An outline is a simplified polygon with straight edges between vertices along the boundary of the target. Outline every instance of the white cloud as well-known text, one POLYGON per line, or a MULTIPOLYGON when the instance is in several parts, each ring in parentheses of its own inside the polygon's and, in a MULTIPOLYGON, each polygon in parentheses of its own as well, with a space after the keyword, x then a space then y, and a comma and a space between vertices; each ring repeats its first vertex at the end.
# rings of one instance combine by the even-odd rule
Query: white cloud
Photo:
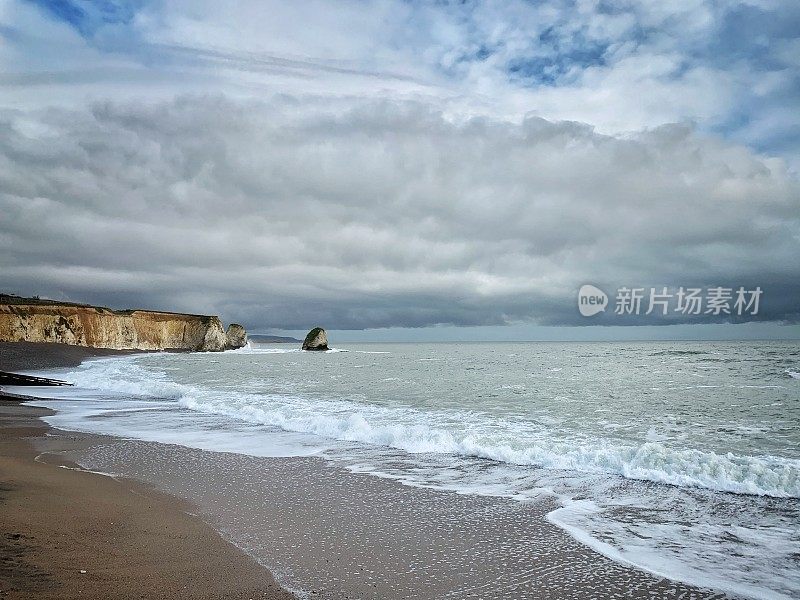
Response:
MULTIPOLYGON (((282 93, 340 98, 422 99, 455 116, 485 115, 520 120, 530 112, 548 119, 583 121, 606 133, 618 133, 689 120, 709 128, 728 127, 742 109, 756 117, 752 103, 780 97, 774 90, 796 85, 800 70, 790 51, 798 38, 777 27, 800 23, 800 12, 787 0, 754 2, 690 0, 672 3, 591 1, 422 3, 393 0, 370 2, 309 0, 302 2, 146 2, 129 23, 100 25, 86 38, 31 5, 5 0, 1 21, 21 36, 18 41, 8 38, 6 63, 19 82, 7 88, 6 105, 27 106, 69 102, 79 105, 102 98, 168 98, 181 93, 223 93, 240 98, 282 93), (736 27, 744 18, 752 24, 745 37, 736 27)), ((794 108, 790 97, 782 105, 794 108)))

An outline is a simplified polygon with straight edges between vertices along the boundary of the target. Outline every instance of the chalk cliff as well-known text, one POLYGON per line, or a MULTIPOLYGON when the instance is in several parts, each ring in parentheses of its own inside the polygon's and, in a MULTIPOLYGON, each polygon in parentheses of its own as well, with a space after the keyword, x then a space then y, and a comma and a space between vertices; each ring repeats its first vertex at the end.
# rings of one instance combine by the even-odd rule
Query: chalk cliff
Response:
POLYGON ((161 350, 220 351, 244 345, 247 337, 240 325, 228 337, 218 317, 142 310, 118 311, 107 308, 9 296, 0 296, 0 341, 52 342, 91 347, 116 349, 161 350))
POLYGON ((227 346, 231 348, 240 348, 247 345, 248 339, 247 333, 244 327, 239 324, 233 323, 228 326, 226 333, 227 346))

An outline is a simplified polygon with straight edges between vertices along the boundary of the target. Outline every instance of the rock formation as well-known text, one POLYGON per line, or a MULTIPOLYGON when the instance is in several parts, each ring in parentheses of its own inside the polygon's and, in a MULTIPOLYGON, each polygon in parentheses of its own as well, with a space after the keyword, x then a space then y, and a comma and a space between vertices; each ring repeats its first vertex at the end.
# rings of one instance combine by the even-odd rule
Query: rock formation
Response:
POLYGON ((242 325, 235 323, 231 323, 226 332, 227 347, 233 349, 244 347, 248 341, 248 336, 246 331, 242 325))
POLYGON ((307 334, 302 345, 302 350, 317 351, 321 351, 328 350, 328 342, 325 330, 319 327, 316 327, 307 334))
POLYGON ((230 327, 227 336, 219 317, 140 310, 118 311, 106 308, 11 296, 0 296, 0 341, 49 342, 110 349, 220 351, 239 346, 230 344, 228 340, 233 339, 238 342, 247 335, 242 326, 230 327))

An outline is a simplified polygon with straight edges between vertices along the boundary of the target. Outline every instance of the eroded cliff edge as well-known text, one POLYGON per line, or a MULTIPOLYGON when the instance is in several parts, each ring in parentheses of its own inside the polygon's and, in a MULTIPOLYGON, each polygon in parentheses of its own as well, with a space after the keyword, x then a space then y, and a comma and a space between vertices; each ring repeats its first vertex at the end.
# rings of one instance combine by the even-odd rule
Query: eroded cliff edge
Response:
POLYGON ((102 307, 0 295, 0 341, 50 342, 109 349, 218 351, 244 346, 247 341, 246 333, 240 325, 232 324, 228 335, 218 317, 142 310, 117 311, 102 307))

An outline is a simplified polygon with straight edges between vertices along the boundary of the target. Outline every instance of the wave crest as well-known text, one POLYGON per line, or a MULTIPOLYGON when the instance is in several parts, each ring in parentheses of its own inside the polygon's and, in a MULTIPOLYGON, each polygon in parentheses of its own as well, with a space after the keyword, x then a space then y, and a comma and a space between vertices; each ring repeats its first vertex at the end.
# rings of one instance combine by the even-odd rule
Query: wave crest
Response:
POLYGON ((326 401, 280 396, 246 396, 237 400, 192 396, 183 396, 178 402, 185 408, 277 427, 289 431, 306 433, 340 440, 387 446, 413 453, 445 453, 482 458, 518 465, 619 475, 631 479, 650 481, 684 487, 698 487, 733 493, 779 497, 800 497, 800 461, 769 456, 756 457, 714 453, 691 449, 675 449, 656 442, 648 442, 638 445, 617 443, 607 440, 560 440, 549 437, 546 430, 520 429, 509 434, 499 423, 482 422, 472 414, 422 412, 406 408, 366 407, 343 401, 326 401))

